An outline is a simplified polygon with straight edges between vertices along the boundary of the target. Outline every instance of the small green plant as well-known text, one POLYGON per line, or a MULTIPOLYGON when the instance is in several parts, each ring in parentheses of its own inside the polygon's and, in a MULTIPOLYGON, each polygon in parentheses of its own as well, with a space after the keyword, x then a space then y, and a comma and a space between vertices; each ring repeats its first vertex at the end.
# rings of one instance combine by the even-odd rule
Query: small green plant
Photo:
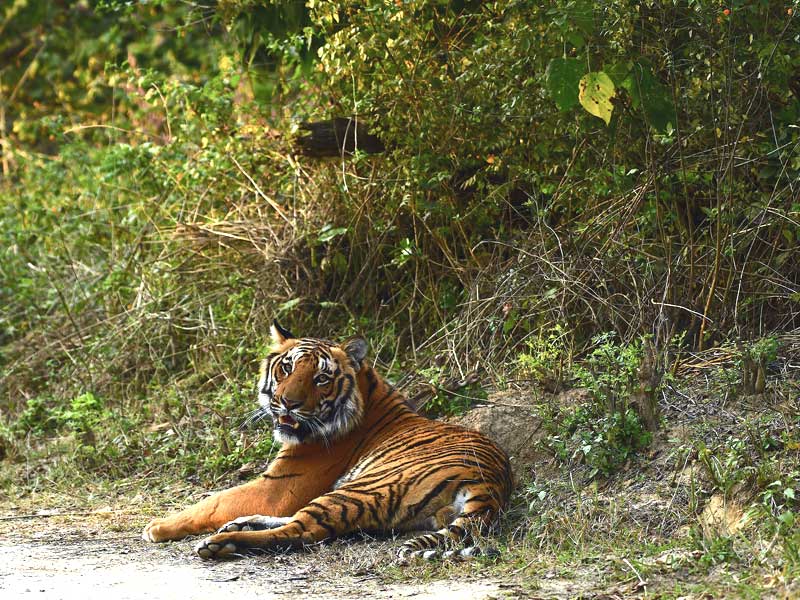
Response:
POLYGON ((750 349, 749 353, 752 358, 760 363, 765 364, 776 360, 779 343, 776 337, 770 336, 768 337, 762 338, 755 342, 750 349))
POLYGON ((555 391, 562 387, 566 375, 571 367, 571 348, 568 336, 563 326, 558 324, 548 331, 541 331, 537 337, 526 340, 526 351, 522 352, 517 358, 520 369, 522 373, 533 377, 546 388, 555 391))
POLYGON ((549 442, 550 447, 561 460, 577 460, 591 466, 590 477, 598 475, 608 476, 619 468, 635 453, 650 444, 652 435, 643 425, 635 410, 628 405, 629 398, 637 390, 639 369, 643 356, 642 344, 621 344, 616 342, 613 333, 605 333, 593 338, 595 348, 583 362, 572 369, 573 376, 579 385, 588 389, 592 397, 592 402, 585 404, 566 414, 561 421, 554 426, 549 442))
MULTIPOLYGON (((793 460, 788 468, 781 450, 785 448, 792 448, 793 438, 785 432, 778 439, 759 420, 745 426, 746 436, 729 436, 718 446, 712 449, 700 442, 696 445, 698 461, 705 479, 713 492, 721 492, 728 499, 752 499, 751 503, 745 514, 744 523, 772 540, 770 544, 760 548, 761 560, 765 560, 774 549, 782 551, 785 561, 794 568, 800 566, 800 536, 796 527, 800 506, 798 490, 800 486, 800 474, 793 460)), ((697 548, 703 551, 703 562, 710 566, 731 558, 732 548, 730 538, 718 539, 696 532, 694 536, 697 548)))
POLYGON ((430 415, 436 417, 461 415, 465 413, 478 402, 487 398, 487 392, 478 384, 471 384, 457 391, 452 391, 442 388, 437 388, 434 396, 425 403, 425 412, 430 415))
POLYGON ((746 442, 739 438, 731 437, 726 440, 721 449, 715 452, 705 446, 703 442, 698 442, 698 460, 706 476, 714 487, 728 497, 735 485, 745 480, 755 469, 748 455, 746 442))
POLYGON ((699 563, 707 568, 722 563, 732 562, 738 559, 738 555, 735 549, 733 536, 719 535, 711 537, 707 537, 703 535, 697 530, 692 530, 692 537, 695 547, 702 552, 699 558, 699 563))
POLYGON ((100 423, 103 420, 110 416, 101 399, 96 396, 91 392, 86 392, 73 398, 68 407, 62 411, 57 413, 57 420, 71 431, 81 434, 86 434, 93 431, 100 423))
POLYGON ((432 417, 455 416, 464 414, 477 402, 487 399, 487 393, 478 380, 477 373, 473 372, 464 379, 459 381, 456 377, 446 377, 442 368, 437 366, 432 367, 420 370, 419 374, 426 380, 428 391, 424 394, 426 398, 420 401, 418 397, 414 402, 421 402, 418 406, 428 415, 432 417))
POLYGON ((621 344, 616 341, 614 333, 607 332, 594 337, 592 341, 593 350, 582 363, 573 369, 573 374, 579 385, 588 389, 596 401, 604 405, 609 413, 625 412, 627 408, 627 400, 636 388, 638 371, 642 358, 642 343, 621 344))
POLYGON ((608 414, 599 406, 590 404, 579 407, 562 421, 559 435, 551 436, 550 444, 561 460, 577 460, 591 466, 590 477, 598 475, 608 476, 619 468, 636 452, 650 444, 652 435, 643 428, 635 412, 631 408, 625 411, 608 414))
POLYGON ((749 521, 765 524, 768 534, 782 544, 784 557, 791 566, 795 568, 800 567, 800 532, 797 527, 798 517, 800 513, 800 471, 795 470, 768 484, 748 510, 747 517, 749 521))
POLYGON ((51 432, 58 427, 58 421, 51 407, 49 407, 44 398, 40 396, 35 396, 27 399, 23 409, 16 420, 12 422, 10 428, 12 433, 22 435, 29 433, 40 434, 51 432))
POLYGON ((203 472, 216 473, 222 473, 238 469, 250 463, 266 462, 274 455, 276 447, 270 435, 266 433, 253 441, 240 437, 228 452, 224 453, 214 450, 205 454, 201 466, 203 472))
MULTIPOLYGON (((73 434, 68 436, 62 436, 58 452, 69 453, 71 461, 84 467, 104 465, 109 472, 115 470, 110 466, 122 454, 130 450, 122 442, 122 438, 116 437, 125 427, 130 428, 125 419, 118 418, 107 408, 106 403, 91 391, 74 396, 65 407, 49 405, 42 396, 31 397, 17 419, 11 422, 10 426, 4 429, 0 426, 0 440, 4 434, 8 438, 9 448, 14 448, 14 441, 31 434, 40 439, 59 433, 73 434)), ((54 446, 49 446, 49 451, 53 451, 54 446)))
POLYGON ((774 337, 764 337, 753 343, 745 344, 741 342, 737 343, 739 355, 736 363, 741 373, 741 391, 745 394, 759 394, 764 392, 766 388, 766 375, 767 365, 776 359, 779 345, 778 340, 774 337))

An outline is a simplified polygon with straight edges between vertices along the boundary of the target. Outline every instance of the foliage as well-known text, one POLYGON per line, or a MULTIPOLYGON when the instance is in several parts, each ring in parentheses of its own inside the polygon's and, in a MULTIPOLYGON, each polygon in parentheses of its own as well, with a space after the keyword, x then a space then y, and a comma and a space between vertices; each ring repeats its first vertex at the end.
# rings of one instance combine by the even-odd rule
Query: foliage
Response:
POLYGON ((649 446, 652 437, 650 433, 644 430, 635 412, 631 408, 621 412, 607 413, 595 405, 583 405, 565 416, 557 432, 551 436, 548 443, 561 460, 582 462, 590 467, 589 478, 599 475, 607 476, 619 469, 630 458, 638 451, 649 446))
POLYGON ((752 503, 747 516, 752 519, 765 522, 768 533, 781 541, 785 558, 790 565, 795 568, 800 567, 800 534, 797 527, 797 522, 800 506, 798 499, 797 489, 800 484, 800 472, 795 470, 785 474, 768 485, 760 494, 757 502, 752 503))
MULTIPOLYGON (((296 330, 334 338, 366 330, 378 362, 395 372, 425 367, 434 356, 442 376, 483 365, 500 380, 507 364, 561 381, 570 369, 568 356, 602 331, 623 341, 675 331, 697 350, 736 334, 797 327, 799 210, 793 189, 799 175, 798 20, 774 3, 737 3, 726 16, 708 3, 589 3, 582 0, 460 2, 307 2, 228 0, 212 6, 167 2, 44 3, 21 0, 3 9, 0 25, 0 169, 0 350, 2 426, 17 438, 71 432, 91 446, 130 457, 122 439, 136 427, 161 423, 181 404, 199 403, 254 377, 258 358, 266 351, 268 323, 277 311, 296 330), (355 115, 383 139, 387 153, 318 162, 296 155, 291 143, 301 121, 355 115), (90 393, 103 407, 71 407, 90 393), (85 433, 128 418, 118 429, 85 433), (82 421, 104 413, 98 428, 82 421), (75 411, 74 420, 58 420, 62 410, 75 411), (595 101, 603 121, 586 110, 595 101)), ((626 429, 624 399, 633 385, 633 357, 609 335, 578 377, 609 410, 611 421, 593 435, 610 440, 626 429)), ((207 415, 216 445, 207 451, 231 452, 236 443, 219 420, 207 415)), ((185 465, 204 463, 196 440, 183 446, 185 465)), ((447 412, 461 401, 441 396, 438 411, 447 412)), ((179 435, 161 442, 177 452, 179 435)))
POLYGON ((425 402, 423 409, 425 413, 433 418, 462 415, 466 413, 477 404, 487 399, 487 392, 479 385, 472 384, 456 392, 439 389, 434 397, 425 402))
MULTIPOLYGON (((713 447, 707 447, 702 441, 694 444, 704 480, 708 482, 711 492, 722 492, 726 502, 733 502, 747 506, 743 519, 744 526, 757 529, 772 540, 768 547, 760 549, 760 560, 765 560, 774 546, 780 549, 786 564, 792 568, 798 567, 798 538, 795 523, 800 506, 797 491, 800 484, 800 474, 791 455, 798 444, 793 430, 785 430, 778 435, 766 424, 757 421, 746 426, 742 436, 729 436, 713 447)), ((734 537, 729 535, 707 536, 695 531, 695 543, 704 553, 704 560, 710 564, 716 564, 738 555, 734 547, 734 537)))
POLYGON ((152 70, 171 73, 176 78, 195 81, 217 61, 220 44, 208 44, 208 32, 220 32, 206 16, 197 28, 194 11, 188 5, 160 1, 137 6, 132 3, 100 2, 95 6, 86 0, 69 3, 38 2, 30 0, 12 2, 4 12, 0 26, 0 54, 3 58, 0 76, 0 120, 3 124, 3 173, 7 177, 15 161, 43 152, 48 155, 57 154, 62 144, 65 130, 103 125, 125 128, 121 118, 128 112, 147 112, 147 108, 136 102, 136 87, 109 86, 107 65, 127 64, 133 70, 152 70))
POLYGON ((768 364, 776 360, 778 348, 778 340, 771 336, 759 339, 752 343, 746 343, 738 342, 738 356, 736 362, 736 366, 740 376, 740 390, 746 394, 762 393, 766 390, 768 364))
POLYGON ((423 379, 426 392, 414 400, 417 408, 433 418, 462 415, 469 411, 473 406, 486 400, 488 395, 486 391, 480 383, 476 373, 455 384, 452 377, 448 377, 441 367, 432 367, 417 370, 417 376, 423 379))
POLYGON ((562 325, 557 324, 547 332, 540 332, 538 336, 525 341, 525 350, 520 353, 517 358, 520 370, 525 374, 533 377, 539 382, 550 383, 554 389, 559 389, 571 371, 572 354, 569 336, 562 325))
POLYGON ((625 411, 627 407, 627 400, 633 392, 637 379, 637 374, 642 358, 642 343, 621 344, 615 341, 613 333, 604 333, 593 338, 592 343, 594 348, 582 363, 574 367, 574 374, 577 384, 588 389, 595 400, 605 407, 608 412, 625 411))
POLYGON ((709 567, 723 563, 737 562, 740 558, 735 549, 734 539, 729 536, 716 536, 708 540, 698 535, 695 542, 699 550, 702 552, 699 559, 700 564, 709 567))
POLYGON ((737 438, 729 438, 724 445, 724 451, 718 453, 712 452, 701 442, 698 446, 698 460, 708 478, 716 488, 723 492, 725 498, 729 497, 734 486, 743 481, 747 475, 747 471, 753 467, 743 465, 742 462, 747 445, 744 440, 737 438))
MULTIPOLYGON (((642 343, 621 344, 615 341, 613 332, 597 335, 592 341, 593 349, 589 354, 570 367, 568 375, 570 381, 590 393, 591 400, 575 408, 557 407, 554 415, 546 421, 551 432, 547 444, 560 460, 584 463, 590 467, 589 478, 599 475, 607 477, 625 464, 628 459, 650 444, 652 436, 643 426, 635 410, 629 406, 629 400, 638 386, 638 372, 642 359, 642 343)), ((564 379, 564 365, 570 363, 572 358, 566 346, 564 329, 557 327, 549 334, 527 342, 530 352, 520 355, 520 365, 536 376, 538 380, 548 382, 551 373, 558 373, 558 382, 564 379)))
POLYGON ((773 336, 768 336, 759 339, 754 342, 748 350, 748 353, 751 360, 762 364, 766 364, 775 361, 777 357, 777 353, 779 346, 778 340, 773 336))
POLYGON ((93 431, 102 421, 110 416, 104 407, 104 403, 91 392, 87 392, 74 397, 70 403, 69 407, 59 413, 58 417, 70 430, 80 433, 87 433, 93 431))

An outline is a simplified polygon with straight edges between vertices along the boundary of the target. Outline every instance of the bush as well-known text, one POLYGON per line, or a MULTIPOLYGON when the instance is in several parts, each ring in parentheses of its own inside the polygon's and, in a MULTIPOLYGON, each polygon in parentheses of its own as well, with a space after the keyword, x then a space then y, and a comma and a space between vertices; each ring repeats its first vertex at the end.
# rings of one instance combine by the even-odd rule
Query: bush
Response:
POLYGON ((615 341, 613 333, 604 333, 593 338, 592 345, 593 349, 583 362, 574 367, 573 374, 577 384, 589 390, 594 400, 602 406, 610 413, 626 411, 628 400, 634 391, 638 380, 638 371, 642 358, 642 343, 620 344, 615 341))
POLYGON ((653 435, 643 428, 635 412, 630 409, 620 412, 608 413, 596 405, 581 406, 565 416, 555 434, 547 442, 561 460, 582 462, 591 468, 588 475, 591 479, 597 475, 608 476, 616 471, 625 464, 627 460, 640 450, 649 446, 653 435))

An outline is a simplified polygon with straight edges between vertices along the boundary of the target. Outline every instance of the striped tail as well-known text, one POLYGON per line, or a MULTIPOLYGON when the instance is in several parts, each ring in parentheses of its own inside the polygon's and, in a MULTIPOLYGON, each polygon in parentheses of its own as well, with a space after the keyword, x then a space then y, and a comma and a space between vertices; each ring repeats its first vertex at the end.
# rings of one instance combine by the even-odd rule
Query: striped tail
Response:
POLYGON ((402 562, 419 558, 426 560, 433 560, 440 559, 457 561, 479 556, 495 557, 499 555, 499 551, 494 548, 482 548, 475 544, 475 533, 481 533, 485 526, 485 519, 466 516, 460 516, 449 525, 436 531, 424 533, 404 542, 398 554, 398 558, 402 562))

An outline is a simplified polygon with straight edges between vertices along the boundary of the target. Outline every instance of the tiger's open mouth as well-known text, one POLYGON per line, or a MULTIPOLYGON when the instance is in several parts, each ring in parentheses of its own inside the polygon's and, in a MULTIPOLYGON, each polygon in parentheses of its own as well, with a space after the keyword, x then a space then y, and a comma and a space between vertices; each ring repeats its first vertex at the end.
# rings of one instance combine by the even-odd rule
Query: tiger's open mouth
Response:
POLYGON ((294 419, 291 415, 285 414, 287 415, 280 415, 278 418, 278 426, 288 427, 294 430, 296 430, 300 427, 300 423, 294 419))

